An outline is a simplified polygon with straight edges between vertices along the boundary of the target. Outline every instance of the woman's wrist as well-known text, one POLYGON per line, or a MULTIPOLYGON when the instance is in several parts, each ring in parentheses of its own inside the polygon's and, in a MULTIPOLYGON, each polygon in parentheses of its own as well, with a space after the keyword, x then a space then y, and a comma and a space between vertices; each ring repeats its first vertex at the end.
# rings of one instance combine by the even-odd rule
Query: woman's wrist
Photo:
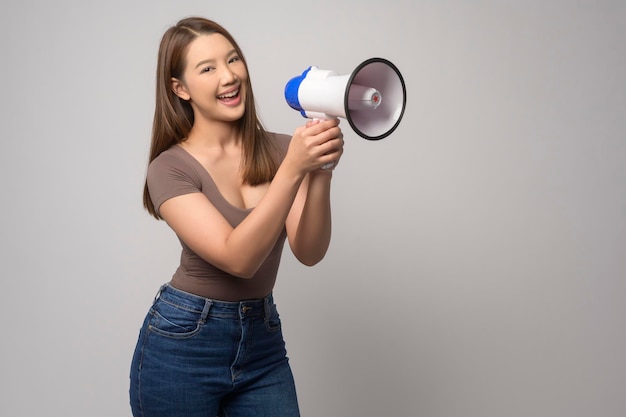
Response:
POLYGON ((332 179, 333 174, 333 170, 331 169, 316 169, 318 170, 311 171, 309 174, 311 180, 315 180, 324 181, 324 180, 329 181, 332 179))

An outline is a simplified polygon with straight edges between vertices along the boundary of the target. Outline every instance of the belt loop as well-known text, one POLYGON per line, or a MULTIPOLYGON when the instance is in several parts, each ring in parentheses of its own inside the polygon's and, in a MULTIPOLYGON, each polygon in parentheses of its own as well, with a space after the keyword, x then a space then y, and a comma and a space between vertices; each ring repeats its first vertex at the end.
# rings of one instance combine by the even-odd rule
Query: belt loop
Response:
POLYGON ((270 319, 271 315, 272 293, 263 299, 264 303, 264 321, 266 321, 270 319))
POLYGON ((205 302, 203 310, 199 319, 199 322, 203 324, 204 323, 205 323, 209 314, 210 309, 213 303, 214 302, 210 299, 205 299, 205 302))
POLYGON ((160 297, 163 291, 165 290, 168 285, 167 283, 161 286, 157 292, 154 298, 153 303, 157 301, 160 297))

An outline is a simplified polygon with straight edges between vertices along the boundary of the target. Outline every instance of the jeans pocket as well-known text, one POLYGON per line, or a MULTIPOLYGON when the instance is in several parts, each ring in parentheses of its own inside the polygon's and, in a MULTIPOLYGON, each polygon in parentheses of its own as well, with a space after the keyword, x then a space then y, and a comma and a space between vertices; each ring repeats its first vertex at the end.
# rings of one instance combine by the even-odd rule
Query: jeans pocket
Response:
POLYGON ((193 336, 200 331, 202 324, 200 321, 201 312, 191 310, 163 301, 157 301, 152 307, 150 311, 149 330, 165 337, 174 338, 188 338, 193 336))

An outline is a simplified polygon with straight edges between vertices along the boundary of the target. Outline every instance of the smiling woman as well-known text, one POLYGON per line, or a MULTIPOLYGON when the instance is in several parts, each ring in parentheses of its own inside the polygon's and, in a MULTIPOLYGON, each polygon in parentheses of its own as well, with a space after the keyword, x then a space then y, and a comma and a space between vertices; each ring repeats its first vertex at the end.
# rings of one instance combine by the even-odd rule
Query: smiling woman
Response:
POLYGON ((218 121, 232 121, 240 119, 244 112, 244 103, 248 76, 246 66, 230 42, 222 34, 199 35, 188 47, 187 58, 188 64, 180 78, 172 78, 172 88, 178 97, 189 102, 195 112, 202 112, 207 122, 218 121), (204 59, 209 54, 210 58, 204 59))
POLYGON ((343 152, 343 137, 336 120, 310 122, 296 129, 292 136, 267 132, 257 118, 252 88, 245 59, 233 37, 217 23, 201 18, 187 18, 168 30, 161 41, 157 71, 156 102, 151 149, 144 193, 144 206, 155 218, 165 220, 177 235, 182 246, 181 263, 169 281, 162 286, 144 321, 131 365, 130 397, 133 416, 272 416, 293 417, 299 415, 294 383, 287 357, 278 314, 272 294, 285 240, 298 260, 307 265, 315 265, 326 255, 331 235, 330 188, 333 170, 321 168, 329 164, 336 166, 343 152))

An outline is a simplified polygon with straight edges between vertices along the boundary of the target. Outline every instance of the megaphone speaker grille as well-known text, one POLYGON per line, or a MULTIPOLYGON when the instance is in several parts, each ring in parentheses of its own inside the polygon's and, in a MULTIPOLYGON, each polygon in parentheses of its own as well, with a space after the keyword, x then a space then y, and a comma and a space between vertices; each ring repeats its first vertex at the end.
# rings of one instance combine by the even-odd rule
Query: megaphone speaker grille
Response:
POLYGON ((347 120, 354 131, 360 136, 369 140, 380 140, 390 135, 398 126, 403 116, 406 104, 406 89, 403 77, 395 65, 383 58, 370 58, 362 63, 352 72, 345 91, 344 104, 347 120), (349 110, 348 103, 351 85, 373 88, 379 92, 381 97, 380 105, 372 109, 349 110))

